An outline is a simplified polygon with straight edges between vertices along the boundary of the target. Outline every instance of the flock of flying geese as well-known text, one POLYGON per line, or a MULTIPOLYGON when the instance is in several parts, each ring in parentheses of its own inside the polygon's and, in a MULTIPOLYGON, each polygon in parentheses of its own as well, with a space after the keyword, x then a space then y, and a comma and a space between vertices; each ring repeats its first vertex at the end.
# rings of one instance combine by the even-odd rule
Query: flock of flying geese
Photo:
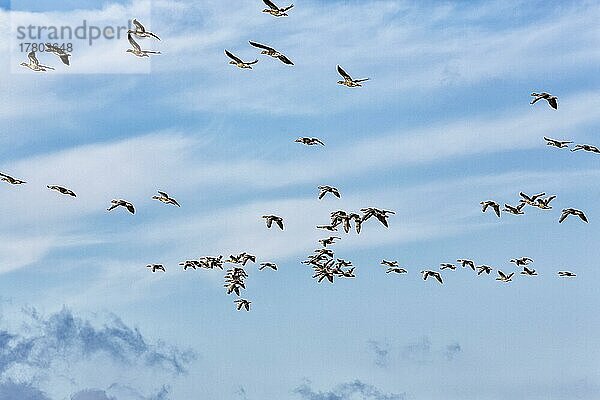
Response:
MULTIPOLYGON (((135 29, 129 29, 127 37, 131 47, 125 51, 141 58, 148 57, 151 55, 160 55, 161 51, 142 49, 139 43, 135 40, 134 36, 138 38, 152 38, 160 40, 159 36, 154 33, 147 30, 144 25, 134 18, 132 21, 135 29)), ((253 41, 249 41, 250 45, 261 50, 260 54, 272 57, 287 65, 293 66, 294 64, 286 55, 270 46, 253 41)), ((36 52, 32 51, 28 53, 28 62, 22 62, 20 65, 36 72, 46 72, 55 68, 40 63, 36 56, 36 52)), ((339 64, 336 69, 343 79, 337 82, 338 84, 353 88, 362 86, 362 82, 369 80, 369 78, 354 79, 339 64)), ((284 8, 279 7, 270 0, 262 0, 269 7, 262 11, 275 17, 288 17, 287 12, 295 6, 292 4, 284 8)), ((230 64, 242 69, 253 69, 253 65, 259 63, 258 59, 251 61, 245 61, 228 50, 224 50, 226 56, 231 59, 230 64)), ((71 54, 67 53, 63 48, 49 43, 45 43, 44 52, 52 53, 59 57, 64 64, 69 66, 71 54)))
MULTIPOLYGON (((190 269, 225 269, 225 264, 232 264, 225 272, 224 286, 228 295, 234 294, 238 297, 234 302, 238 310, 250 310, 252 302, 241 297, 242 291, 246 289, 247 272, 244 268, 248 262, 256 263, 257 256, 244 252, 237 255, 231 255, 226 259, 222 256, 203 256, 196 260, 186 260, 178 264, 186 271, 190 269)), ((342 238, 336 235, 318 240, 320 246, 301 263, 312 267, 314 273, 313 278, 319 283, 325 280, 333 284, 336 278, 355 278, 353 262, 335 257, 334 251, 330 247, 342 238)), ((341 210, 331 212, 329 224, 317 225, 317 229, 335 232, 341 227, 346 234, 350 233, 353 224, 355 232, 360 235, 364 223, 373 217, 385 227, 389 227, 388 219, 395 212, 368 206, 355 213, 341 210)), ((532 196, 520 191, 520 199, 517 205, 505 204, 503 209, 494 199, 480 202, 484 213, 491 210, 500 218, 502 212, 514 215, 523 215, 525 207, 529 206, 543 210, 552 210, 551 202, 558 196, 541 193, 532 196)), ((487 265, 478 265, 471 259, 458 259, 455 263, 441 263, 438 271, 429 269, 420 271, 423 280, 434 279, 443 285, 442 270, 456 270, 458 265, 476 272, 478 276, 483 274, 490 275, 494 268, 487 265)), ((141 58, 162 53, 158 51, 142 49, 134 38, 152 38, 160 41, 159 36, 147 30, 136 18, 132 20, 135 29, 128 30, 128 41, 132 47, 126 51, 141 58)), ((260 54, 272 57, 287 65, 295 65, 286 55, 272 47, 249 40, 250 45, 261 50, 260 54)), ((336 83, 352 88, 360 86, 370 78, 354 79, 339 64, 336 69, 343 79, 336 83)), ((263 0, 267 7, 262 11, 275 17, 286 17, 294 5, 279 7, 270 0, 263 0)), ((538 276, 537 271, 529 266, 533 261, 529 256, 509 260, 517 267, 523 267, 519 275, 538 276)), ((55 69, 40 63, 33 51, 28 54, 29 62, 20 65, 37 72, 43 72, 55 69)), ((226 49, 224 54, 232 60, 228 63, 242 69, 251 69, 259 60, 245 61, 226 49)), ((532 105, 544 99, 552 109, 558 109, 558 98, 546 92, 532 94, 532 105)), ((44 51, 54 54, 66 65, 70 65, 70 54, 59 47, 47 43, 44 51)), ((398 262, 383 259, 380 264, 387 268, 385 274, 408 274, 407 269, 399 266, 398 262)), ((558 222, 563 223, 570 215, 575 216, 588 224, 588 219, 583 211, 573 208, 564 208, 558 222)), ((284 231, 284 218, 276 215, 262 215, 268 230, 275 226, 284 231)), ((135 214, 135 207, 131 202, 121 199, 114 199, 107 210, 109 212, 119 207, 126 209, 130 214, 135 214)), ((318 186, 318 199, 322 200, 328 194, 336 198, 341 198, 340 191, 335 187, 326 185, 318 186)), ((168 205, 180 207, 179 203, 165 192, 159 191, 152 199, 168 205)), ((300 137, 294 141, 307 146, 326 146, 323 141, 315 137, 300 137)), ((544 137, 547 145, 561 149, 568 148, 573 142, 544 137)), ((47 188, 66 196, 77 197, 74 191, 59 185, 48 185, 47 188)), ((573 152, 580 150, 600 154, 600 150, 594 146, 586 144, 578 144, 569 150, 573 152)), ((0 172, 0 180, 13 185, 21 185, 27 182, 0 172)), ((506 273, 498 269, 496 280, 507 283, 512 281, 516 272, 506 273)), ((151 272, 167 272, 164 264, 150 264, 146 266, 151 272)), ((277 265, 272 262, 261 262, 259 271, 267 269, 277 271, 277 265)), ((558 276, 568 278, 577 276, 571 271, 559 271, 558 276)))

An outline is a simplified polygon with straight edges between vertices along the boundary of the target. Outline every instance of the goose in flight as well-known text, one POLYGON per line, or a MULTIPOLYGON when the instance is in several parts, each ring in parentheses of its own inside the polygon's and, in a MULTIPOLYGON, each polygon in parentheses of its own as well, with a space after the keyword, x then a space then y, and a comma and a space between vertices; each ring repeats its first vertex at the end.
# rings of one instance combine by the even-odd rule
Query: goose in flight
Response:
POLYGON ((150 264, 145 267, 151 269, 151 272, 154 273, 158 271, 166 272, 166 268, 161 264, 150 264))
POLYGON ((275 271, 277 271, 278 268, 276 264, 271 262, 265 262, 260 264, 259 271, 261 271, 265 269, 265 268, 269 268, 275 271))
POLYGON ((329 193, 338 198, 341 198, 341 195, 338 189, 334 187, 326 185, 320 185, 322 186, 318 186, 319 192, 318 199, 320 200, 322 199, 329 193))
POLYGON ((170 204, 175 206, 180 207, 180 205, 175 199, 170 197, 166 192, 161 191, 157 191, 159 195, 152 196, 152 199, 159 201, 165 204, 170 204))
POLYGON ((249 260, 253 263, 257 262, 256 261, 256 256, 254 255, 249 254, 245 252, 241 252, 238 256, 230 255, 230 259, 226 262, 236 263, 234 264, 240 264, 243 266, 245 266, 249 260))
POLYGON ((536 207, 544 210, 548 210, 552 209, 552 205, 551 207, 549 203, 557 197, 556 195, 552 195, 546 198, 538 198, 535 204, 533 205, 536 207))
POLYGON ((470 267, 474 272, 475 270, 475 263, 473 260, 463 259, 458 259, 457 262, 460 263, 463 268, 470 267))
POLYGON ((158 51, 142 50, 140 46, 134 39, 131 33, 128 33, 128 40, 132 48, 126 50, 127 53, 131 53, 136 56, 141 58, 146 57, 150 57, 151 54, 160 54, 162 53, 158 51))
POLYGON ((295 140, 296 143, 300 143, 309 146, 320 145, 325 146, 324 142, 323 142, 319 139, 315 137, 301 137, 295 140))
POLYGON ((524 266, 523 269, 524 270, 519 273, 522 275, 533 276, 537 276, 538 274, 535 269, 529 269, 528 267, 524 266))
POLYGON ((518 267, 521 266, 526 266, 534 262, 534 260, 528 257, 524 257, 516 259, 512 259, 508 262, 513 263, 518 267))
POLYGON ((352 262, 353 261, 349 261, 342 259, 337 259, 336 261, 336 265, 339 267, 348 267, 353 265, 352 262))
POLYGON ((229 64, 234 65, 239 68, 242 69, 252 69, 252 65, 258 63, 258 59, 255 60, 251 62, 245 62, 227 50, 225 50, 225 54, 230 58, 233 60, 229 62, 229 64))
POLYGON ((369 78, 358 79, 354 79, 339 65, 337 65, 337 70, 338 72, 344 79, 337 82, 338 84, 346 86, 352 88, 357 87, 361 87, 362 85, 361 83, 365 81, 369 80, 369 78))
POLYGON ((486 265, 482 265, 477 267, 477 274, 478 276, 484 273, 489 275, 493 269, 492 267, 486 265))
POLYGON ((514 272, 509 274, 508 275, 503 272, 500 270, 498 270, 498 277, 495 279, 502 282, 507 283, 512 281, 512 277, 514 276, 514 272))
POLYGON ((563 141, 554 139, 544 136, 544 140, 546 140, 547 144, 547 146, 550 146, 555 147, 560 149, 569 147, 569 143, 570 144, 574 143, 571 141, 563 141))
POLYGON ((340 269, 336 270, 336 273, 340 276, 346 278, 354 278, 356 277, 354 273, 355 267, 353 267, 347 270, 342 270, 340 269))
POLYGON ((500 218, 501 213, 499 204, 492 200, 481 201, 480 203, 482 207, 482 212, 484 213, 491 207, 494 211, 498 218, 500 218))
POLYGON ((337 231, 337 227, 332 225, 317 225, 316 227, 317 229, 321 229, 331 231, 337 231))
POLYGON ((262 1, 266 4, 268 8, 262 10, 263 13, 267 13, 275 17, 286 17, 288 16, 287 11, 294 7, 294 4, 290 4, 289 6, 282 8, 279 7, 270 0, 264 0, 262 1))
POLYGON ((440 270, 444 270, 448 269, 452 270, 456 270, 456 265, 449 263, 443 263, 441 264, 440 265, 440 270))
POLYGON ((558 274, 559 277, 576 277, 576 274, 572 272, 568 271, 559 271, 558 274))
POLYGON ((184 271, 186 271, 190 268, 195 270, 200 267, 202 267, 201 262, 197 260, 187 260, 178 264, 181 266, 182 266, 184 271))
POLYGON ((131 214, 135 214, 135 209, 132 203, 122 199, 114 199, 111 201, 111 205, 107 210, 107 211, 111 211, 116 208, 120 206, 126 208, 131 214))
POLYGON ((233 302, 236 304, 237 304, 237 310, 240 311, 241 311, 243 307, 247 312, 251 310, 250 309, 252 302, 248 300, 244 299, 238 299, 233 302))
POLYGON ((544 192, 531 196, 523 192, 520 192, 519 195, 522 199, 521 198, 520 202, 528 205, 535 206, 536 204, 537 199, 542 197, 546 195, 546 193, 544 192))
POLYGON ((380 264, 381 265, 391 267, 398 267, 399 264, 398 261, 390 261, 383 259, 380 264))
POLYGON ((155 34, 151 32, 146 30, 146 29, 138 20, 134 18, 132 22, 135 28, 134 30, 128 30, 128 34, 132 34, 140 38, 145 38, 152 37, 160 41, 161 39, 155 34))
POLYGON ((335 244, 335 240, 337 240, 341 239, 340 237, 332 236, 329 237, 324 239, 321 239, 317 241, 324 247, 335 244))
POLYGON ((55 185, 48 185, 47 188, 51 190, 54 190, 64 195, 73 196, 71 197, 76 197, 76 194, 71 190, 61 186, 55 185))
POLYGON ((600 154, 600 149, 597 147, 592 145, 584 144, 578 144, 570 151, 574 152, 577 151, 582 150, 595 153, 600 154))
POLYGON ((539 101, 543 99, 547 101, 550 107, 554 109, 558 109, 558 97, 552 95, 546 92, 538 93, 533 92, 535 93, 531 93, 531 96, 535 98, 529 103, 532 105, 539 101))
POLYGON ((4 181, 10 184, 15 185, 19 185, 24 184, 27 182, 5 174, 4 173, 0 173, 0 181, 4 181))
POLYGON ((567 208, 562 210, 562 213, 558 223, 562 223, 568 216, 573 215, 579 217, 583 222, 588 223, 588 220, 586 216, 583 211, 577 209, 571 208, 567 208))
POLYGON ((207 256, 201 257, 198 262, 200 266, 201 267, 205 269, 211 269, 218 268, 222 270, 223 270, 223 263, 224 263, 222 255, 218 256, 219 257, 207 256))
POLYGON ((274 221, 276 223, 278 227, 282 230, 284 230, 284 227, 283 218, 275 215, 265 215, 261 217, 266 220, 266 224, 267 228, 271 228, 274 221))
POLYGON ((56 46, 50 43, 45 43, 45 51, 54 54, 60 58, 64 65, 70 66, 70 61, 69 57, 72 55, 68 53, 65 50, 58 46, 56 46))
POLYGON ((271 47, 256 42, 250 41, 249 40, 250 45, 257 48, 262 49, 261 54, 269 56, 278 59, 285 64, 290 65, 294 65, 294 64, 288 57, 271 47))
POLYGON ((441 284, 443 284, 443 280, 441 275, 439 272, 430 270, 423 270, 425 271, 421 271, 421 273, 423 276, 423 280, 427 280, 429 277, 433 277, 434 278, 441 284))
POLYGON ((407 272, 407 270, 403 268, 397 267, 391 267, 386 270, 386 274, 392 273, 401 274, 406 274, 407 272))
POLYGON ((526 214, 521 210, 527 205, 523 202, 521 202, 517 207, 507 204, 504 205, 504 209, 502 211, 515 215, 522 215, 526 214))
POLYGON ((29 69, 36 72, 45 72, 48 70, 54 70, 54 68, 52 67, 40 64, 39 61, 36 56, 34 51, 32 51, 28 53, 28 55, 29 63, 23 62, 20 65, 29 69))
POLYGON ((364 222, 370 218, 374 216, 387 228, 389 227, 388 221, 389 215, 387 214, 394 215, 396 212, 387 210, 379 209, 371 207, 360 209, 363 213, 362 222, 364 222))

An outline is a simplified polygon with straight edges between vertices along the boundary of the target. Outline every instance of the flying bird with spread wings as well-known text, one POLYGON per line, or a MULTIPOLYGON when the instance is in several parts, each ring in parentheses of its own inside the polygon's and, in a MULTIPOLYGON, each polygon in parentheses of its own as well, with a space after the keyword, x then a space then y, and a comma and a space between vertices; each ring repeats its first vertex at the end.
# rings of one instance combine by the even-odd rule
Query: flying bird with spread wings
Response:
POLYGON ((262 50, 260 54, 266 55, 280 60, 283 63, 287 65, 295 65, 287 56, 280 52, 269 46, 252 41, 249 41, 249 44, 253 46, 262 50))
POLYGON ((135 41, 131 33, 128 33, 128 40, 132 48, 126 50, 127 53, 131 53, 136 56, 141 58, 146 57, 150 57, 151 53, 153 55, 157 55, 162 53, 160 51, 142 50, 140 45, 135 41))
POLYGON ((234 65, 239 68, 242 69, 253 69, 252 65, 258 63, 258 59, 255 60, 250 62, 245 62, 241 59, 229 51, 225 49, 225 53, 232 61, 229 62, 229 64, 234 65))
POLYGON ((583 211, 577 209, 571 208, 567 208, 562 210, 561 216, 559 220, 559 223, 561 223, 567 219, 570 215, 573 215, 579 217, 583 222, 587 223, 589 222, 587 217, 583 211))
POLYGON ((262 10, 263 13, 267 13, 275 17, 286 17, 288 16, 287 11, 294 7, 294 4, 290 4, 289 6, 281 8, 276 5, 276 4, 269 0, 263 0, 263 1, 267 6, 268 8, 262 10))
POLYGON ((156 39, 160 41, 161 39, 155 34, 149 31, 147 31, 143 24, 141 24, 135 17, 132 21, 132 22, 135 28, 134 30, 128 30, 128 34, 132 34, 139 38, 146 38, 151 37, 156 39))
POLYGON ((109 211, 109 212, 118 207, 123 207, 127 209, 131 214, 135 214, 135 209, 132 203, 122 199, 113 199, 111 202, 111 206, 106 210, 109 211))
POLYGON ((313 137, 301 137, 297 139, 294 142, 303 144, 309 146, 313 146, 318 145, 325 146, 324 142, 322 142, 319 138, 313 137))
POLYGON ((28 55, 29 63, 23 62, 20 65, 29 69, 35 72, 45 72, 49 70, 54 70, 54 68, 52 67, 40 64, 39 60, 38 60, 34 51, 32 51, 28 53, 28 55))
POLYGON ((278 227, 282 230, 284 230, 284 227, 283 218, 279 216, 273 215, 265 215, 261 217, 266 220, 266 224, 267 228, 271 228, 273 223, 277 224, 278 227))
POLYGON ((56 191, 64 195, 67 195, 72 197, 76 197, 76 194, 71 190, 67 188, 61 186, 55 185, 48 185, 47 187, 48 189, 56 191))
POLYGON ((547 142, 547 146, 555 147, 560 149, 569 147, 569 143, 570 144, 574 143, 571 141, 563 141, 554 139, 544 136, 544 140, 547 142))
POLYGON ((485 213, 490 207, 494 211, 498 218, 501 216, 500 205, 496 202, 492 200, 481 201, 480 203, 482 207, 482 212, 485 213))
POLYGON ((171 197, 165 192, 161 191, 157 191, 159 195, 152 196, 152 199, 155 200, 159 201, 165 204, 173 205, 179 207, 181 207, 179 203, 175 199, 171 197))
POLYGON ((337 71, 343 78, 344 79, 337 82, 338 84, 352 88, 358 87, 362 87, 362 82, 368 81, 371 78, 354 79, 339 65, 337 65, 337 71))
POLYGON ((24 184, 27 182, 5 174, 4 173, 0 173, 0 181, 3 181, 8 183, 12 185, 19 185, 24 184))
POLYGON ((538 93, 533 92, 530 96, 535 98, 530 102, 531 106, 540 100, 546 100, 549 106, 554 109, 558 109, 558 97, 550 94, 546 92, 538 93))

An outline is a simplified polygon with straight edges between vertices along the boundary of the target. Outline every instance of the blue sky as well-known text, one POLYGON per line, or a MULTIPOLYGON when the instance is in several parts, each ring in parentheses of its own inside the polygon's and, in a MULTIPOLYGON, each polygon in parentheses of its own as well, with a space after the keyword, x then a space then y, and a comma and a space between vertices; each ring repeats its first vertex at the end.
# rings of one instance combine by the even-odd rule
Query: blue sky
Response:
POLYGON ((0 59, 0 170, 29 182, 21 187, 1 185, 0 254, 0 399, 109 400, 216 399, 352 400, 415 399, 597 399, 600 388, 597 273, 600 159, 594 154, 548 148, 543 135, 600 145, 600 51, 597 2, 511 1, 462 2, 372 1, 297 1, 288 18, 278 20, 262 13, 262 1, 191 1, 135 0, 131 2, 88 2, 84 11, 71 2, 58 2, 50 9, 23 1, 0 4, 1 51, 12 56, 0 59), (122 24, 137 16, 163 40, 143 43, 164 53, 144 61, 126 54, 127 41, 98 40, 92 47, 77 45, 69 69, 45 53, 39 58, 58 67, 52 74, 33 74, 17 65, 27 57, 15 51, 15 25, 31 21, 77 25, 84 19, 101 25, 122 24), (314 229, 336 209, 356 210, 367 205, 396 210, 388 230, 370 220, 360 235, 348 234, 335 247, 337 255, 355 262, 357 279, 317 285, 301 262, 324 234, 314 229), (186 259, 245 251, 279 264, 277 273, 250 266, 245 296, 254 303, 251 313, 237 312, 223 289, 221 271, 182 272, 176 264, 186 259), (531 256, 540 276, 530 279, 519 276, 509 285, 462 270, 444 273, 445 286, 421 281, 419 271, 464 257, 510 272, 509 258, 531 256), (529 209, 523 217, 482 215, 478 203, 489 198, 515 204, 518 192, 557 194, 552 212, 529 209), (265 42, 286 53, 296 64, 291 68, 263 56, 251 72, 226 64, 225 47, 247 60, 258 56, 247 40, 265 42), (354 91, 337 85, 336 63, 355 76, 372 78, 354 91), (543 104, 529 105, 531 91, 547 91, 560 97, 557 112, 543 104), (560 208, 577 207, 588 213, 589 225, 573 219, 558 225, 560 208), (127 198, 137 206, 136 216, 106 210, 112 198, 127 198), (286 220, 285 232, 266 230, 261 214, 281 214, 286 220), (183 205, 180 210, 150 200, 157 189, 168 191, 183 205), (396 259, 410 272, 405 276, 386 275, 380 259, 396 259), (343 198, 316 200, 318 184, 338 186, 343 198), (327 146, 306 148, 292 141, 300 136, 319 136, 327 146), (57 183, 77 191, 77 199, 65 198, 44 188, 57 183), (165 263, 167 274, 149 274, 147 263, 165 263), (560 280, 555 273, 563 268, 577 272, 576 280, 560 280))

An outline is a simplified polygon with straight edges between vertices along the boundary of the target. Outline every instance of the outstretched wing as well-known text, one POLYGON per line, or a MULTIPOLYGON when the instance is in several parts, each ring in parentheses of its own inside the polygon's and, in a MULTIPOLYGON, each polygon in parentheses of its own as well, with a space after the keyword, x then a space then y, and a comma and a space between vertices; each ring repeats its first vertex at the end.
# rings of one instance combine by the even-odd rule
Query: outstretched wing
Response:
POLYGON ((243 63, 243 61, 239 58, 227 50, 225 50, 225 54, 230 58, 236 62, 239 63, 243 63))
POLYGON ((130 213, 135 214, 135 209, 133 205, 134 204, 128 203, 126 204, 125 205, 125 206, 130 213))
POLYGON ((157 191, 162 197, 169 198, 168 194, 165 192, 158 190, 160 191, 157 191))
POLYGON ((32 52, 28 53, 28 57, 31 63, 35 65, 39 66, 39 62, 38 59, 37 59, 34 51, 30 51, 32 52))
POLYGON ((558 107, 558 103, 557 98, 554 97, 547 100, 549 104, 553 109, 557 109, 558 107))
POLYGON ((134 18, 132 22, 136 28, 136 31, 145 32, 145 28, 138 20, 134 18))
POLYGON ((267 6, 273 10, 278 11, 279 9, 272 1, 268 0, 263 0, 263 1, 267 6))
POLYGON ((577 214, 581 220, 587 223, 588 223, 588 220, 586 216, 583 212, 580 212, 577 214))
POLYGON ((279 58, 280 62, 281 61, 285 64, 290 65, 294 65, 294 63, 288 58, 285 55, 281 54, 280 54, 278 58, 279 58))
POLYGON ((130 34, 132 33, 128 33, 128 40, 131 45, 135 51, 141 51, 141 48, 139 44, 134 40, 132 35, 130 34))
POLYGON ((563 211, 561 216, 559 220, 559 223, 561 223, 568 217, 569 213, 568 213, 564 211, 563 211))
POLYGON ((289 10, 294 7, 294 4, 290 4, 290 5, 282 9, 284 10, 281 11, 285 12, 289 10))
POLYGON ((254 47, 262 49, 271 51, 275 51, 276 50, 270 47, 256 42, 250 41, 249 40, 249 44, 254 47))
POLYGON ((437 279, 440 284, 443 284, 443 280, 440 274, 438 273, 432 275, 437 279))
POLYGON ((280 229, 283 230, 284 230, 284 226, 283 221, 284 220, 278 219, 276 222, 280 229))
POLYGON ((339 65, 337 65, 337 70, 340 75, 346 80, 352 80, 351 76, 339 65))

